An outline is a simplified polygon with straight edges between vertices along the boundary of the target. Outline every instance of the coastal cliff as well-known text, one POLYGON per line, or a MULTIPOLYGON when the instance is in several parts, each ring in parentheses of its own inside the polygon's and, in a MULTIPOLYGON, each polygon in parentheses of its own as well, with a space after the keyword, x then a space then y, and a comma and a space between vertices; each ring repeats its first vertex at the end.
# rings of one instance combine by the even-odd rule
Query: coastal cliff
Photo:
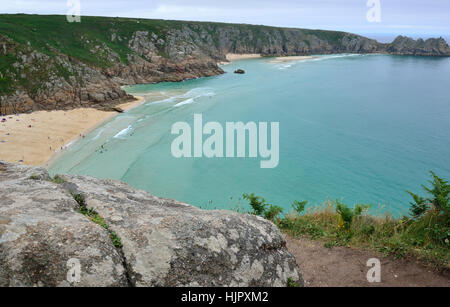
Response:
POLYGON ((81 107, 91 107, 106 109, 133 98, 125 93, 119 86, 166 81, 181 81, 187 79, 217 75, 224 72, 216 63, 226 60, 226 53, 257 53, 263 56, 281 56, 344 53, 383 53, 438 56, 450 56, 450 48, 443 39, 415 40, 399 37, 391 44, 383 44, 361 36, 344 32, 298 29, 236 24, 97 17, 82 17, 81 23, 68 23, 65 16, 19 15, 0 15, 0 113, 7 114, 29 112, 40 110, 71 109, 81 107))
POLYGON ((450 56, 450 50, 449 46, 443 38, 429 39, 425 40, 421 39, 415 40, 411 38, 403 36, 398 36, 392 43, 386 46, 386 51, 391 54, 405 55, 424 56, 450 56))
POLYGON ((0 161, 0 286, 119 286, 123 287, 146 286, 227 286, 284 287, 290 282, 303 286, 303 280, 295 257, 287 250, 285 239, 276 226, 260 217, 226 211, 206 211, 173 200, 158 198, 117 181, 103 180, 82 176, 63 176, 50 178, 45 169, 11 164, 0 161))

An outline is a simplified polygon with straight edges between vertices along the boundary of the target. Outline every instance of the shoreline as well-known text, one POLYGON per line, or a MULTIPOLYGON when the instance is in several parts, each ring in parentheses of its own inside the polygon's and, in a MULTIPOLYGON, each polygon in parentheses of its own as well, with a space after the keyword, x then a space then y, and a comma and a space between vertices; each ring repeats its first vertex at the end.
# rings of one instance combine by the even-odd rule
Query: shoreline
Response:
MULTIPOLYGON (((279 64, 282 63, 286 63, 305 60, 314 59, 322 57, 323 56, 281 56, 279 57, 267 57, 269 63, 275 63, 279 64)), ((241 54, 227 53, 226 56, 227 62, 223 61, 224 62, 218 62, 218 65, 227 65, 233 62, 243 60, 262 58, 265 58, 260 54, 241 54)))
POLYGON ((312 59, 320 58, 323 56, 284 56, 282 57, 278 57, 272 58, 267 62, 272 63, 280 64, 283 63, 287 63, 291 62, 307 60, 312 59))
MULTIPOLYGON (((66 111, 61 110, 51 111, 38 111, 30 113, 4 116, 5 122, 0 122, 0 160, 12 163, 18 163, 23 165, 44 167, 49 168, 54 161, 70 146, 82 138, 119 113, 114 111, 103 111, 92 108, 78 108, 66 111)), ((145 102, 145 98, 140 96, 133 96, 138 100, 123 103, 117 106, 126 112, 139 106, 145 102)))
POLYGON ((231 63, 232 62, 241 60, 250 59, 262 58, 262 55, 260 54, 239 54, 229 53, 227 54, 226 55, 226 59, 227 61, 218 62, 218 65, 227 65, 231 63))

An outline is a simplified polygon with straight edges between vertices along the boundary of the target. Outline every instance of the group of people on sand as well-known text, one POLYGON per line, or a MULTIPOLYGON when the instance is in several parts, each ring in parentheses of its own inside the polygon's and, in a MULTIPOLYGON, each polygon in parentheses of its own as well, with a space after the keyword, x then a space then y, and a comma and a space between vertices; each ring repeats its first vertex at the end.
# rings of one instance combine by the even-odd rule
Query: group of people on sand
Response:
MULTIPOLYGON (((60 149, 60 151, 67 149, 70 146, 66 145, 65 146, 61 146, 60 149)), ((80 139, 81 138, 85 138, 85 135, 83 134, 79 134, 80 139)), ((49 150, 52 151, 53 151, 53 150, 52 146, 49 146, 49 150)), ((64 139, 62 137, 61 142, 64 143, 64 139)), ((49 141, 51 139, 49 135, 48 138, 49 141)))
MULTIPOLYGON (((2 118, 0 122, 4 123, 7 122, 7 118, 6 120, 7 115, 6 114, 2 114, 1 116, 2 118)), ((13 116, 9 116, 8 119, 13 119, 13 116)), ((15 114, 16 117, 19 117, 19 114, 15 114)), ((19 121, 19 119, 16 119, 16 121, 19 121)))

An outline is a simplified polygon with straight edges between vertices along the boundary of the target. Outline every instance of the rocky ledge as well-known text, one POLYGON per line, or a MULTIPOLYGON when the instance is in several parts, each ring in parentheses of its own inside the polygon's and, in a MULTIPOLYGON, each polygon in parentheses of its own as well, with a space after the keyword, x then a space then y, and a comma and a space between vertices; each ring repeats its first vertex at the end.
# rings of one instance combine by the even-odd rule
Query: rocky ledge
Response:
POLYGON ((52 180, 45 169, 16 165, 0 162, 0 286, 285 286, 288 280, 303 286, 303 280, 294 256, 287 249, 284 237, 273 224, 259 217, 226 211, 205 211, 177 201, 155 197, 143 191, 136 190, 121 182, 81 176, 61 176, 52 180))

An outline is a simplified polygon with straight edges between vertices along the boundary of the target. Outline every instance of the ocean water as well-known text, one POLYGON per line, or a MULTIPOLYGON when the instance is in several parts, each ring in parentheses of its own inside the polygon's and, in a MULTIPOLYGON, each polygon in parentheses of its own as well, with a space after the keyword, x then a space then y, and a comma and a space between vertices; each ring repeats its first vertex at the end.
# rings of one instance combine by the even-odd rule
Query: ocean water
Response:
POLYGON ((83 139, 70 146, 52 166, 50 172, 88 175, 125 181, 135 188, 144 189, 157 196, 172 198, 204 208, 232 209, 246 206, 241 194, 253 192, 265 198, 268 202, 289 209, 293 200, 308 200, 311 205, 319 205, 328 200, 338 199, 349 205, 360 203, 373 204, 372 213, 389 212, 396 216, 407 213, 410 198, 406 191, 422 192, 421 184, 428 182, 430 169, 445 179, 450 179, 450 58, 435 58, 381 55, 328 55, 318 59, 286 63, 272 63, 267 59, 258 59, 238 61, 223 67, 228 73, 224 75, 181 82, 139 85, 125 89, 132 94, 145 96, 147 103, 110 120, 83 139), (174 158, 171 153, 171 143, 177 137, 171 134, 171 127, 175 122, 184 121, 193 124, 193 113, 202 113, 203 121, 230 122, 280 122, 280 159, 278 167, 273 169, 260 169, 260 158, 233 159, 229 158, 174 158), (247 71, 244 76, 231 73, 238 67, 247 71))

